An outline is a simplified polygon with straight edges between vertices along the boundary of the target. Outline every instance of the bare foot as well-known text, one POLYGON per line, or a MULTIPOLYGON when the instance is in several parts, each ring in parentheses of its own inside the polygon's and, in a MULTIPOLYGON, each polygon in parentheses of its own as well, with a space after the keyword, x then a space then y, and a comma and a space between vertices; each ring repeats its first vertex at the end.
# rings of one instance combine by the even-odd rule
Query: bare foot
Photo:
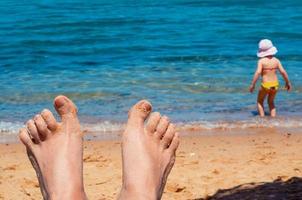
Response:
POLYGON ((83 183, 83 166, 82 162, 83 152, 83 137, 77 115, 77 109, 71 100, 64 96, 57 96, 54 101, 54 106, 61 118, 63 122, 57 122, 52 113, 47 108, 26 123, 26 128, 21 129, 19 136, 21 141, 26 147, 29 158, 36 172, 39 182, 42 194, 44 199, 86 199, 83 183))
POLYGON ((155 112, 151 114, 145 127, 144 122, 150 113, 152 108, 150 103, 144 100, 135 104, 129 112, 129 118, 125 132, 123 133, 122 144, 123 174, 123 183, 119 199, 160 199, 162 195, 168 176, 175 162, 175 153, 179 143, 178 135, 175 131, 174 125, 170 123, 168 118, 165 116, 161 117, 159 113, 155 112))

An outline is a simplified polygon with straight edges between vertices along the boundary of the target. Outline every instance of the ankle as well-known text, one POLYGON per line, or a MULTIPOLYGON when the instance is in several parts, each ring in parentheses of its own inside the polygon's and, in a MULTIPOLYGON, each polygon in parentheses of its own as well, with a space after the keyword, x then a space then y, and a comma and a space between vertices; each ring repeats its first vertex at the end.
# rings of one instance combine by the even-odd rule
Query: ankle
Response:
POLYGON ((53 195, 49 198, 52 200, 57 200, 64 199, 68 200, 68 199, 72 200, 70 199, 75 200, 86 200, 88 199, 85 193, 77 192, 78 193, 68 194, 57 195, 53 195))
POLYGON ((160 199, 157 194, 156 189, 152 189, 152 187, 137 187, 133 185, 127 184, 123 184, 120 194, 118 199, 121 200, 133 199, 152 200, 160 199))
POLYGON ((68 191, 66 189, 65 191, 58 193, 53 193, 49 194, 49 199, 54 200, 61 199, 65 199, 82 200, 86 200, 88 199, 84 190, 84 189, 76 189, 68 191))

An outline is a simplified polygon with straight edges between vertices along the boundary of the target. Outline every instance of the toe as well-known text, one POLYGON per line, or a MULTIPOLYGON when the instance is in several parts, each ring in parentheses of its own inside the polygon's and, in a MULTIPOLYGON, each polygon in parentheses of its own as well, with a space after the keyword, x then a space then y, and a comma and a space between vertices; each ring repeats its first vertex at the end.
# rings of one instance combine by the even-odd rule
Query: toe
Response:
POLYGON ((36 144, 40 143, 40 139, 38 131, 34 121, 32 120, 33 119, 29 120, 26 124, 28 132, 33 139, 36 144))
POLYGON ((26 147, 31 148, 32 148, 33 144, 34 144, 28 133, 26 128, 22 128, 21 130, 20 128, 19 134, 19 138, 20 140, 26 147))
POLYGON ((47 109, 44 109, 41 113, 41 115, 43 118, 46 124, 48 129, 52 131, 55 131, 57 129, 58 125, 56 120, 52 113, 52 112, 47 109))
POLYGON ((161 143, 164 149, 168 148, 171 143, 172 139, 173 140, 175 133, 175 126, 172 124, 170 124, 167 129, 162 138, 161 143))
POLYGON ((157 127, 159 122, 161 118, 161 116, 159 112, 153 112, 155 113, 151 113, 151 114, 146 125, 146 128, 148 132, 153 133, 156 131, 156 127, 157 127))
POLYGON ((128 125, 132 125, 137 126, 137 124, 145 123, 144 122, 145 120, 149 115, 152 109, 151 103, 145 100, 141 100, 131 108, 128 114, 128 125))
POLYGON ((163 118, 162 116, 156 128, 156 132, 155 134, 158 138, 162 138, 166 131, 170 123, 169 118, 167 116, 163 116, 163 118))
POLYGON ((58 113, 61 117, 63 122, 68 120, 77 118, 77 109, 75 105, 70 99, 65 96, 59 95, 61 96, 57 96, 54 101, 54 106, 58 113))
POLYGON ((41 115, 36 115, 34 119, 35 124, 38 132, 39 138, 40 136, 40 141, 44 141, 46 138, 49 133, 50 135, 50 131, 47 127, 47 124, 46 123, 42 117, 41 115))
POLYGON ((168 149, 170 150, 172 154, 176 154, 175 153, 178 147, 180 142, 179 138, 179 134, 176 132, 174 135, 173 140, 172 138, 171 144, 170 144, 168 149))

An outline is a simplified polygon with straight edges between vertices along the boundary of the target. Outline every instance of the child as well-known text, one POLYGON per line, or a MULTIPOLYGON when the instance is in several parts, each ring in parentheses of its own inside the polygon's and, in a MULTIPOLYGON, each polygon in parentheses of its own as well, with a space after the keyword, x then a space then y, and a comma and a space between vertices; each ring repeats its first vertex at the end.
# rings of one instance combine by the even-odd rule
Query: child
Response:
POLYGON ((259 58, 258 62, 258 66, 251 84, 249 88, 251 93, 255 90, 255 85, 260 75, 262 76, 262 83, 258 93, 257 104, 259 115, 264 118, 265 114, 263 104, 265 98, 268 94, 268 103, 270 111, 270 116, 275 118, 276 114, 276 109, 274 104, 274 100, 279 86, 278 79, 276 72, 279 71, 283 77, 286 83, 285 87, 289 92, 291 89, 291 84, 289 80, 288 76, 280 61, 274 56, 277 52, 277 49, 273 45, 271 41, 267 39, 264 39, 259 42, 259 49, 257 55, 259 58))

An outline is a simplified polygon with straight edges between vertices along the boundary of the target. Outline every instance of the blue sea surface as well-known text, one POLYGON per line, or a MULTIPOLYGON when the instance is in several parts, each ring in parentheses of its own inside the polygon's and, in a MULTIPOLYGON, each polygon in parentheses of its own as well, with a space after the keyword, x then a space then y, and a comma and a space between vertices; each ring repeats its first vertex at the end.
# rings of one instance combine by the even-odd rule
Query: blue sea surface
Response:
MULTIPOLYGON (((278 115, 288 118, 301 116, 302 112, 302 22, 302 0, 281 1, 239 0, 213 1, 209 0, 193 1, 170 0, 166 1, 124 1, 120 0, 108 1, 13 1, 0 1, 0 129, 5 132, 17 129, 27 120, 44 108, 52 108, 52 100, 56 95, 64 94, 74 100, 78 107, 81 120, 85 123, 94 123, 108 121, 112 124, 126 121, 128 108, 140 99, 148 99, 153 103, 154 109, 170 116, 172 120, 180 123, 229 121, 230 120, 255 120, 257 112, 255 103, 257 92, 250 94, 248 88, 255 70, 257 61, 256 53, 259 40, 265 38, 271 39, 279 50, 278 55, 288 73, 294 89, 289 93, 283 90, 278 93, 276 101, 278 115)), ((280 75, 280 83, 284 83, 280 75)))

